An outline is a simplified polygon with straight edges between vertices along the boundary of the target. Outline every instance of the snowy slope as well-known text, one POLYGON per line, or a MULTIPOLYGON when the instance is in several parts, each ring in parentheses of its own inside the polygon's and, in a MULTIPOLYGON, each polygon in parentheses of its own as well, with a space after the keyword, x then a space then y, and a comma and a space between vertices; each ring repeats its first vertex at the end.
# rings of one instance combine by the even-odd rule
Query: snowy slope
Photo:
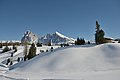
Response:
POLYGON ((55 34, 56 34, 61 37, 64 38, 69 39, 71 39, 67 37, 60 33, 56 31, 55 34))
MULTIPOLYGON (((6 65, 8 57, 9 59, 10 57, 10 60, 14 63, 12 64, 17 64, 18 63, 17 60, 19 56, 21 59, 24 57, 24 52, 23 54, 24 50, 24 46, 18 46, 17 49, 18 49, 17 52, 16 51, 13 55, 13 57, 11 57, 11 53, 12 53, 15 51, 13 50, 3 53, 0 53, 0 80, 10 80, 8 79, 12 80, 15 79, 15 80, 17 79, 10 77, 12 76, 6 76, 6 74, 5 73, 9 71, 9 69, 10 65, 6 65)), ((39 54, 40 52, 40 50, 44 50, 44 51, 48 50, 48 52, 51 48, 51 46, 44 46, 44 45, 41 47, 37 47, 37 51, 36 54, 39 54)), ((58 46, 52 46, 54 49, 60 47, 58 46)), ((23 63, 25 61, 20 61, 19 64, 23 63)), ((3 49, 0 48, 1 52, 3 49)), ((13 46, 8 46, 11 47, 13 46)), ((23 78, 22 77, 22 79, 23 79, 23 78)), ((20 78, 20 80, 21 80, 21 79, 20 78)))
POLYGON ((72 46, 64 48, 57 49, 53 52, 49 52, 41 54, 34 58, 30 60, 23 63, 17 64, 11 68, 10 72, 7 73, 8 76, 13 76, 17 78, 21 78, 40 79, 72 79, 91 80, 120 80, 119 73, 120 75, 120 44, 112 43, 108 43, 110 44, 105 44, 94 46, 96 45, 90 45, 76 46, 72 46))
MULTIPOLYGON (((0 54, 0 70, 1 72, 5 72, 9 69, 9 65, 6 65, 8 57, 11 61, 12 59, 12 61, 14 65, 17 61, 18 56, 19 57, 23 57, 23 48, 24 47, 21 46, 17 47, 18 51, 13 54, 13 57, 11 57, 11 53, 13 53, 15 51, 13 50, 3 53, 0 54)), ((10 47, 10 46, 9 45, 9 47, 10 47)))
POLYGON ((39 41, 43 43, 44 44, 48 44, 46 43, 50 42, 54 44, 68 43, 74 43, 75 40, 72 38, 67 37, 58 32, 56 32, 52 34, 48 34, 42 37, 40 37, 39 41))

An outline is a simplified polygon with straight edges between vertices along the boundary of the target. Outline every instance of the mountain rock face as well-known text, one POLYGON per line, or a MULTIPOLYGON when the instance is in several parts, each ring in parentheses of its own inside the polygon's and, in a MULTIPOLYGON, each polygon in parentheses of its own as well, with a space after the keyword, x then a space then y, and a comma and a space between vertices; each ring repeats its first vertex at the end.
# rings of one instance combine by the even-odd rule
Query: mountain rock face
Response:
POLYGON ((38 37, 37 35, 33 33, 29 30, 25 32, 21 40, 22 44, 23 43, 26 41, 29 43, 37 43, 39 38, 38 37))
POLYGON ((58 32, 56 32, 52 34, 48 34, 40 38, 39 41, 44 44, 46 44, 50 42, 53 44, 57 44, 66 43, 74 43, 75 40, 73 38, 69 38, 63 35, 58 32))

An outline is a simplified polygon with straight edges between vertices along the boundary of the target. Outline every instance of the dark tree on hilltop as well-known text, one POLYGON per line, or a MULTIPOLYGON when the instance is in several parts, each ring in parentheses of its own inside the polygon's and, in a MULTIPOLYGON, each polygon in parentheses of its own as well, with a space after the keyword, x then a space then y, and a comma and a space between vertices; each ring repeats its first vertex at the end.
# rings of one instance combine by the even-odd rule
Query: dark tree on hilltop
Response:
POLYGON ((105 38, 104 37, 105 33, 101 28, 100 30, 100 26, 97 20, 96 22, 96 27, 95 40, 96 44, 100 44, 105 42, 105 38))
POLYGON ((30 47, 28 56, 28 60, 36 56, 36 48, 34 43, 32 43, 31 47, 30 47))

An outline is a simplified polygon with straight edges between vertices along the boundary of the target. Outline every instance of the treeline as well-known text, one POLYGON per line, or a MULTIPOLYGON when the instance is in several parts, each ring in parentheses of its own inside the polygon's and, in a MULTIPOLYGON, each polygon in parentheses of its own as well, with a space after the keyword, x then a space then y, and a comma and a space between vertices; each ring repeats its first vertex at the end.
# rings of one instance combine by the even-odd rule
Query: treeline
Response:
POLYGON ((75 45, 84 45, 85 43, 85 42, 84 38, 79 38, 78 36, 77 41, 75 41, 75 45))
POLYGON ((12 50, 14 50, 14 53, 17 52, 17 46, 15 45, 11 46, 13 47, 8 47, 7 44, 3 49, 2 53, 12 50))
POLYGON ((11 46, 15 45, 20 46, 22 44, 19 42, 0 42, 0 48, 3 46, 11 46))

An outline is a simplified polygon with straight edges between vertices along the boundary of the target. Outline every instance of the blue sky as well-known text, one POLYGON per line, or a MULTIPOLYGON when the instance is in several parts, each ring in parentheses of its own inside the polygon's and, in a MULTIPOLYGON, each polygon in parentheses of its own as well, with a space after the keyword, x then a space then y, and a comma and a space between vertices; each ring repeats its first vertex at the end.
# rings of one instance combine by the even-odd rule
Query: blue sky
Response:
POLYGON ((44 35, 48 33, 53 33, 56 31, 57 31, 69 37, 78 38, 76 37, 81 37, 87 39, 94 40, 95 27, 95 23, 97 19, 98 20, 101 27, 105 32, 107 37, 120 38, 120 0, 0 0, 0 40, 20 40, 22 36, 26 30, 30 30, 40 36, 44 35))

